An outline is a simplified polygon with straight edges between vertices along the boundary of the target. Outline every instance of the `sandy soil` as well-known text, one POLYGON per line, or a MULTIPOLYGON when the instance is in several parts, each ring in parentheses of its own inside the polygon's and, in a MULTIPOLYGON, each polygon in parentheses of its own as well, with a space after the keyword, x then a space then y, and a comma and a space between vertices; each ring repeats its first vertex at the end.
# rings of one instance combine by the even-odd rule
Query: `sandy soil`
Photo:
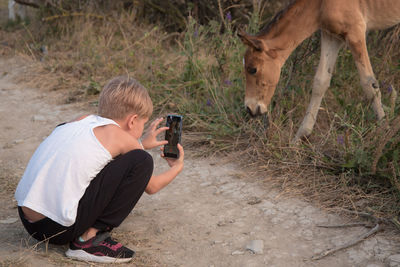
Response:
MULTIPOLYGON (((400 252, 400 243, 388 233, 380 232, 357 245, 317 261, 310 260, 311 256, 326 249, 346 243, 368 230, 362 227, 347 229, 332 229, 318 228, 317 224, 337 224, 349 222, 344 218, 327 213, 299 199, 283 197, 279 192, 258 183, 264 177, 253 177, 233 163, 218 158, 200 159, 191 157, 191 151, 186 151, 187 157, 184 170, 167 188, 152 196, 144 195, 134 210, 122 225, 112 233, 115 238, 136 251, 137 255, 131 266, 239 266, 365 266, 369 267, 396 266, 393 261, 389 263, 389 257, 400 252), (254 253, 247 248, 251 243, 256 244, 254 253)), ((65 246, 38 244, 28 236, 19 220, 13 195, 16 186, 30 157, 38 145, 56 125, 80 115, 94 112, 95 108, 89 103, 79 103, 65 104, 66 95, 58 91, 42 91, 24 86, 16 81, 16 75, 25 73, 27 69, 15 59, 0 59, 0 242, 0 266, 85 266, 89 264, 70 260, 64 256, 65 246)), ((155 161, 155 171, 160 172, 167 164, 152 150, 155 161)))

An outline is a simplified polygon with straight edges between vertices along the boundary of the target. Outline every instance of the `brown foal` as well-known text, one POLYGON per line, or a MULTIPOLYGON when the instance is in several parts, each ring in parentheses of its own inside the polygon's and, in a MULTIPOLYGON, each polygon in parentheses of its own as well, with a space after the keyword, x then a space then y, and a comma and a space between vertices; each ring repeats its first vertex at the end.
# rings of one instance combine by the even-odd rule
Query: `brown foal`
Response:
POLYGON ((366 46, 366 31, 372 29, 384 29, 400 23, 400 0, 297 0, 275 16, 271 22, 254 37, 242 31, 237 34, 248 47, 244 57, 244 64, 246 80, 245 105, 250 115, 255 116, 265 113, 273 95, 280 76, 281 68, 291 53, 302 41, 310 36, 317 30, 321 29, 321 55, 320 60, 313 84, 312 97, 302 123, 296 134, 294 141, 298 141, 302 138, 311 134, 322 99, 329 85, 338 53, 344 42, 349 46, 358 69, 361 84, 366 95, 372 102, 374 110, 379 121, 385 116, 382 106, 379 85, 372 70, 366 46))

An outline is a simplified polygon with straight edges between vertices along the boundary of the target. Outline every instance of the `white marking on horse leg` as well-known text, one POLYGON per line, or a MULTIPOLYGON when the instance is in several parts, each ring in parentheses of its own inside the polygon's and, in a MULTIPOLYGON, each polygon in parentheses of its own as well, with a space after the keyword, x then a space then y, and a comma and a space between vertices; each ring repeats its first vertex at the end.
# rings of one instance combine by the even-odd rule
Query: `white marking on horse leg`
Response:
POLYGON ((378 81, 375 78, 370 61, 368 54, 365 38, 365 32, 363 28, 357 32, 352 34, 349 34, 347 39, 351 50, 359 73, 361 85, 368 99, 372 101, 373 108, 378 120, 382 119, 385 115, 382 105, 381 98, 381 94, 378 81))
POLYGON ((15 4, 16 4, 14 0, 9 0, 8 3, 9 18, 10 20, 14 20, 16 19, 15 10, 15 4))
POLYGON ((296 142, 303 137, 308 135, 312 132, 320 106, 323 97, 326 91, 329 86, 332 75, 333 70, 337 57, 339 51, 343 43, 342 41, 333 36, 328 33, 322 32, 321 39, 321 57, 316 74, 314 78, 313 86, 312 95, 306 114, 301 125, 296 134, 294 141, 296 142))
POLYGON ((24 19, 26 18, 26 12, 27 14, 26 8, 28 8, 24 5, 16 3, 14 0, 9 0, 8 5, 9 15, 9 19, 15 21, 17 18, 24 19))

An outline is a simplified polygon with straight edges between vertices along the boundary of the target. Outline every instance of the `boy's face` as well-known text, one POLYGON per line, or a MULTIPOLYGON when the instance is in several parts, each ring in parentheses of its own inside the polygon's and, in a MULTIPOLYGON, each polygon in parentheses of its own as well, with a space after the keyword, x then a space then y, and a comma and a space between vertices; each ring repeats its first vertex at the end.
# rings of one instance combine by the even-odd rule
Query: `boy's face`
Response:
POLYGON ((134 118, 133 117, 131 126, 129 130, 129 134, 133 136, 134 138, 138 139, 142 136, 144 128, 145 123, 150 119, 148 118, 138 117, 138 116, 134 118))

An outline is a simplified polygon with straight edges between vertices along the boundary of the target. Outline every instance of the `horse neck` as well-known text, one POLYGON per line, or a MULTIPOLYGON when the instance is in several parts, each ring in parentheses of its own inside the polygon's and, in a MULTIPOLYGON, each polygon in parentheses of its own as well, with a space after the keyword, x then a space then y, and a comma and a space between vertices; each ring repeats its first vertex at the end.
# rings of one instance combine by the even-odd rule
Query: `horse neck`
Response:
POLYGON ((283 61, 282 64, 283 64, 295 48, 305 39, 312 35, 319 27, 319 12, 321 4, 321 0, 297 0, 287 8, 277 20, 277 21, 268 27, 267 31, 263 30, 258 34, 258 37, 264 39, 266 42, 268 47, 276 50, 283 61))

